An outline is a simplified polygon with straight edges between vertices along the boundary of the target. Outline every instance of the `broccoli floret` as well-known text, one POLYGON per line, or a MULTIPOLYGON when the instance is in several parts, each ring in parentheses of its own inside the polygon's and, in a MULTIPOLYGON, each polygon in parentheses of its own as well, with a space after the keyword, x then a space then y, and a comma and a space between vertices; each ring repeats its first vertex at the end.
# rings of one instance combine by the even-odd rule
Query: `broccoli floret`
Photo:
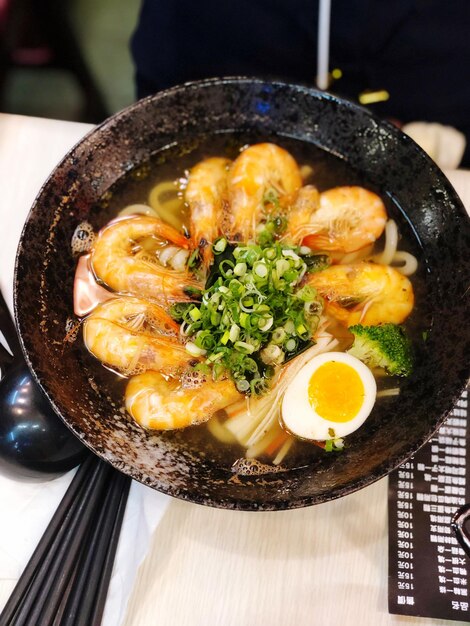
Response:
POLYGON ((411 343, 401 326, 389 323, 377 326, 354 325, 348 329, 354 334, 354 344, 347 352, 356 357, 371 367, 383 367, 390 375, 403 376, 410 376, 413 364, 411 343))

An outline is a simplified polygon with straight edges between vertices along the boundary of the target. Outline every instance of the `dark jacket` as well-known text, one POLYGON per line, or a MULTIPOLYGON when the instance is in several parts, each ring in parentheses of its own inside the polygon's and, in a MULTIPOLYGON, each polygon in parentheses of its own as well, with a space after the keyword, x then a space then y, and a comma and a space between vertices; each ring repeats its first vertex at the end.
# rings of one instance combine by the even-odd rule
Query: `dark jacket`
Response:
MULTIPOLYGON (((341 68, 342 78, 333 83, 330 90, 355 101, 364 90, 386 90, 390 95, 389 100, 371 106, 377 114, 406 122, 416 120, 433 121, 452 125, 465 133, 470 144, 470 1, 460 0, 332 0, 330 69, 341 68)), ((138 26, 132 40, 132 50, 136 67, 137 94, 142 97, 166 87, 194 79, 226 75, 244 75, 279 78, 311 84, 315 83, 318 0, 144 0, 138 26)), ((464 162, 470 166, 470 151, 468 146, 464 162)))

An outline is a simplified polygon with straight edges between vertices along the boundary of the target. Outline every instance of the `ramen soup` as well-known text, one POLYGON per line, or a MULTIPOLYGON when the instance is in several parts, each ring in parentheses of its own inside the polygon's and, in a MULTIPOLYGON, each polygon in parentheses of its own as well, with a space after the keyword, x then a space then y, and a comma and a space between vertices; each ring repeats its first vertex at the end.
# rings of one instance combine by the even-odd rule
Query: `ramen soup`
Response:
POLYGON ((224 134, 192 146, 177 146, 162 152, 118 182, 90 212, 90 222, 79 225, 73 244, 79 257, 74 292, 75 312, 81 322, 81 333, 91 380, 145 430, 159 431, 164 438, 188 438, 209 457, 240 470, 268 465, 271 469, 303 465, 314 454, 337 454, 354 442, 353 431, 374 421, 374 414, 395 401, 413 366, 410 338, 418 329, 415 300, 419 301, 419 248, 399 207, 341 160, 309 144, 291 140, 224 134))

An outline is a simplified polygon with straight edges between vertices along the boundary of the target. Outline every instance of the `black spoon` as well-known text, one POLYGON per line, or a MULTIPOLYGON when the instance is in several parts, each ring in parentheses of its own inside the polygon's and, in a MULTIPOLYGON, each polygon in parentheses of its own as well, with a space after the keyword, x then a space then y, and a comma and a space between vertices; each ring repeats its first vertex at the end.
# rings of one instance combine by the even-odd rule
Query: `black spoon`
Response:
POLYGON ((89 452, 56 415, 34 380, 23 357, 15 327, 4 299, 0 291, 0 329, 12 354, 0 343, 0 472, 15 479, 42 480, 65 472, 79 464, 89 452))

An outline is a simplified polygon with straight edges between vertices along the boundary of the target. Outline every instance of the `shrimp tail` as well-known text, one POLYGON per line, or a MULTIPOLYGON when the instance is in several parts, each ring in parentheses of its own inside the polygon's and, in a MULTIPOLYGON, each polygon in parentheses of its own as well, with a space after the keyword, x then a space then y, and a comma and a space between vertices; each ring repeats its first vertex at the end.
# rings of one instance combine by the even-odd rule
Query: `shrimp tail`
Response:
MULTIPOLYGON (((315 250, 328 250, 332 248, 332 244, 331 239, 327 233, 323 232, 313 233, 308 235, 302 239, 302 244, 306 246, 315 250)), ((335 249, 335 244, 333 244, 333 249, 335 249)))

